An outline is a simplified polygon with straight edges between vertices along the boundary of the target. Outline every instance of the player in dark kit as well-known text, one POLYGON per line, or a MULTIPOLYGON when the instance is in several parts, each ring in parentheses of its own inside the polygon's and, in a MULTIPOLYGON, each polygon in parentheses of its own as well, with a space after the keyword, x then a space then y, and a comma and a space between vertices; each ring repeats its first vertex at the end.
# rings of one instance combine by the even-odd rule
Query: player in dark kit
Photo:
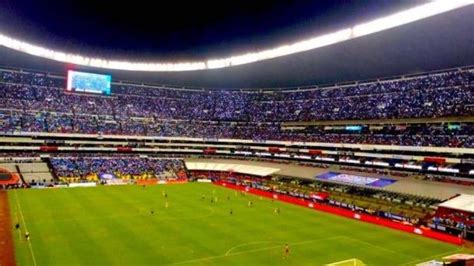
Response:
POLYGON ((289 246, 287 243, 285 246, 284 253, 284 257, 287 257, 288 256, 290 252, 289 246))
POLYGON ((20 226, 20 224, 18 223, 16 223, 15 228, 17 230, 19 230, 20 226))

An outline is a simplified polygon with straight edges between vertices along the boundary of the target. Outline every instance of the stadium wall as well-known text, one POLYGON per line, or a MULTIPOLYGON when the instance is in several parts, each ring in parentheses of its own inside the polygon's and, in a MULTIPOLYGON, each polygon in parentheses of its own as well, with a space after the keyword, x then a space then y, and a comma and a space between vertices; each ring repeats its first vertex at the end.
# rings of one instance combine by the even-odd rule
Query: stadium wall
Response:
POLYGON ((450 235, 428 229, 416 227, 411 225, 404 224, 383 218, 366 214, 362 214, 349 210, 321 204, 306 200, 293 197, 260 190, 248 187, 240 186, 222 181, 218 181, 213 184, 236 190, 243 191, 256 195, 275 199, 304 207, 312 208, 312 209, 329 213, 374 224, 422 236, 441 241, 457 245, 463 245, 463 239, 450 235))

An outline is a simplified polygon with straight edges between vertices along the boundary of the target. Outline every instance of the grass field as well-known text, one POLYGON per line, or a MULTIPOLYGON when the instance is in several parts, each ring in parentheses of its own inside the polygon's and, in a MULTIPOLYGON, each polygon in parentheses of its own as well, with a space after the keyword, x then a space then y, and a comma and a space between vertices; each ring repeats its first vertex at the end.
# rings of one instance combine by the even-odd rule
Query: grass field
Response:
POLYGON ((136 264, 171 265, 323 265, 356 258, 368 265, 408 265, 460 251, 460 247, 413 235, 288 204, 248 195, 242 196, 232 190, 207 184, 190 183, 179 185, 159 185, 143 188, 139 186, 122 186, 41 190, 9 190, 10 209, 13 223, 20 222, 24 232, 26 226, 31 236, 31 242, 25 241, 18 232, 14 232, 15 240, 16 260, 18 265, 128 265, 136 264), (283 254, 286 242, 290 247, 290 254, 286 258, 283 254), (273 212, 276 207, 281 208, 280 216, 273 212), (253 207, 247 207, 249 199, 253 201, 253 207), (211 197, 217 197, 217 202, 211 203, 211 197), (165 208, 165 201, 169 201, 169 207, 165 208), (165 190, 168 197, 162 196, 165 190))

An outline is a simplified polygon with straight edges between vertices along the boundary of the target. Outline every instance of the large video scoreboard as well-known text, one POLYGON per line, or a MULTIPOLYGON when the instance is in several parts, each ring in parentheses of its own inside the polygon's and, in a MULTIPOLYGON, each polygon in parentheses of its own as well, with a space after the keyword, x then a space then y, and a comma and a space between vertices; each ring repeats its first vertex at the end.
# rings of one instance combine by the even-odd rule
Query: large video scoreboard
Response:
POLYGON ((70 70, 68 72, 67 87, 67 91, 78 92, 82 92, 100 94, 110 95, 111 91, 111 76, 107 75, 91 73, 81 72, 70 70))

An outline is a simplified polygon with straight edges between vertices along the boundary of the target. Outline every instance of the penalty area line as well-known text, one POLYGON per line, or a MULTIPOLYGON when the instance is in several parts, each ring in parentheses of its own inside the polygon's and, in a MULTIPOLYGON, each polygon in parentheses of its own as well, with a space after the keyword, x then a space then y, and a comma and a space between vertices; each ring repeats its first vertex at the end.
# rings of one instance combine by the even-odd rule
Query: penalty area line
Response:
POLYGON ((356 265, 357 260, 356 258, 353 258, 349 259, 341 261, 330 263, 325 265, 327 266, 331 266, 343 264, 350 262, 354 262, 354 265, 356 265))

